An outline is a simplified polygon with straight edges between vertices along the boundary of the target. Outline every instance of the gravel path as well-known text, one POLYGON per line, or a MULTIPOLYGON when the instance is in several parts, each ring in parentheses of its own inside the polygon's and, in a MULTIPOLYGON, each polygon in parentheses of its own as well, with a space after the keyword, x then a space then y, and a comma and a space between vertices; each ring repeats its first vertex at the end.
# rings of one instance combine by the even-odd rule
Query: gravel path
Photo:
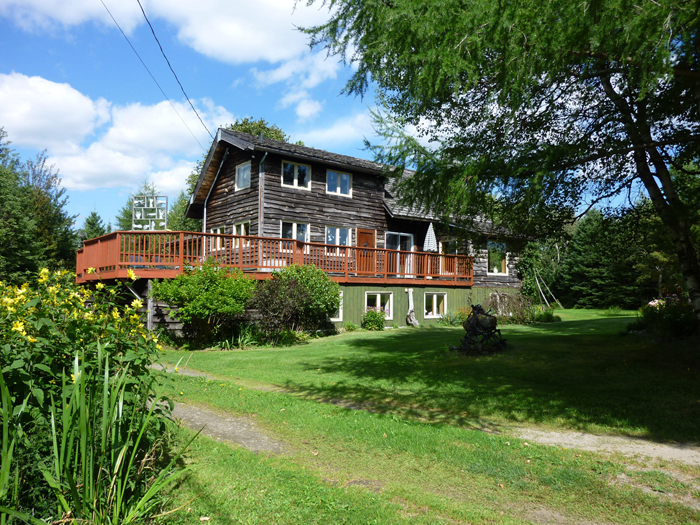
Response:
POLYGON ((205 408, 177 403, 173 412, 173 416, 181 421, 184 426, 197 431, 203 428, 202 434, 224 442, 233 443, 244 447, 254 452, 264 452, 281 453, 286 450, 285 444, 270 437, 258 429, 252 419, 244 417, 235 417, 223 415, 205 408))
POLYGON ((520 438, 541 444, 564 447, 596 452, 614 452, 633 457, 637 456, 668 461, 673 461, 693 466, 700 466, 700 447, 686 444, 667 444, 657 443, 642 439, 630 437, 616 436, 604 436, 577 432, 555 431, 543 431, 523 428, 514 430, 520 438))

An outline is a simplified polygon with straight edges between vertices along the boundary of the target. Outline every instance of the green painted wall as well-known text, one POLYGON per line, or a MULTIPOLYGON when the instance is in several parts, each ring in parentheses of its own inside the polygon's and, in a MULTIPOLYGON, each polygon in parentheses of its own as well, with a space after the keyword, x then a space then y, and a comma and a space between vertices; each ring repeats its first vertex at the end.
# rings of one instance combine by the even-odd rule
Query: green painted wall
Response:
MULTIPOLYGON (((385 325, 390 326, 394 325, 405 326, 409 300, 406 286, 376 286, 364 285, 340 285, 343 292, 343 321, 334 323, 338 327, 342 327, 344 323, 349 322, 360 325, 365 306, 365 298, 366 292, 391 292, 393 296, 393 306, 392 319, 386 321, 385 325)), ((461 307, 467 307, 473 304, 483 304, 493 290, 497 289, 502 292, 514 293, 513 288, 489 288, 485 287, 471 288, 458 288, 422 286, 412 286, 416 318, 420 325, 436 324, 438 319, 424 319, 424 301, 425 293, 447 293, 447 311, 452 312, 461 307)))

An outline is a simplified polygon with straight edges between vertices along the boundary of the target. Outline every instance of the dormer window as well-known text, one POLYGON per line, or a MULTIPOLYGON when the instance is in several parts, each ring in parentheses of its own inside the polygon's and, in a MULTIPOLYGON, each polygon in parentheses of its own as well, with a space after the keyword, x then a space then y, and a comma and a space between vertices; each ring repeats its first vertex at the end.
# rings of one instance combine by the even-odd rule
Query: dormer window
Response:
POLYGON ((348 173, 345 173, 328 170, 327 173, 327 193, 346 196, 350 197, 352 193, 352 175, 348 173))
POLYGON ((311 166, 284 161, 282 165, 282 186, 290 187, 309 190, 311 187, 311 166))

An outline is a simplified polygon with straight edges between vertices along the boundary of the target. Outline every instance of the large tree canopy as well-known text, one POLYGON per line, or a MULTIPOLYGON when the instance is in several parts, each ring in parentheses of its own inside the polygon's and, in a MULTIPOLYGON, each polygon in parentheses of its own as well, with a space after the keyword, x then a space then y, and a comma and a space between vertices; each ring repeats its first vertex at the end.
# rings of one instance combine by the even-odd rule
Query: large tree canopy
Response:
MULTIPOLYGON (((374 147, 377 159, 399 167, 416 167, 416 174, 399 182, 405 199, 455 217, 486 213, 527 234, 542 234, 580 208, 616 195, 628 196, 643 186, 675 246, 687 288, 700 320, 700 263, 691 232, 693 213, 669 167, 681 170, 700 153, 700 20, 696 2, 665 0, 601 0, 574 2, 568 0, 503 2, 495 0, 329 0, 331 18, 326 24, 308 29, 313 43, 356 64, 357 68, 345 91, 362 95, 374 81, 387 114, 377 118, 388 145, 374 147)), ((697 171, 684 174, 697 182, 697 171)))

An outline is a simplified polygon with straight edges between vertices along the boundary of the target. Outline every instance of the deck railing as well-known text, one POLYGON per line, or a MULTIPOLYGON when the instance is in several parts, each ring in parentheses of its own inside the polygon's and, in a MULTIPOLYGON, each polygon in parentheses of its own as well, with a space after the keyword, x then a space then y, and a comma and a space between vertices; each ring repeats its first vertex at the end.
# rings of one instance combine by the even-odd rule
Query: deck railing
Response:
POLYGON ((77 282, 88 282, 100 279, 126 278, 129 269, 144 277, 172 278, 210 258, 222 265, 237 267, 262 279, 271 272, 293 264, 313 264, 327 273, 335 280, 343 282, 395 282, 401 279, 428 281, 432 284, 470 286, 472 282, 472 258, 467 256, 405 251, 349 246, 339 246, 277 238, 184 232, 124 232, 120 231, 86 241, 83 248, 78 250, 76 268, 77 282))

